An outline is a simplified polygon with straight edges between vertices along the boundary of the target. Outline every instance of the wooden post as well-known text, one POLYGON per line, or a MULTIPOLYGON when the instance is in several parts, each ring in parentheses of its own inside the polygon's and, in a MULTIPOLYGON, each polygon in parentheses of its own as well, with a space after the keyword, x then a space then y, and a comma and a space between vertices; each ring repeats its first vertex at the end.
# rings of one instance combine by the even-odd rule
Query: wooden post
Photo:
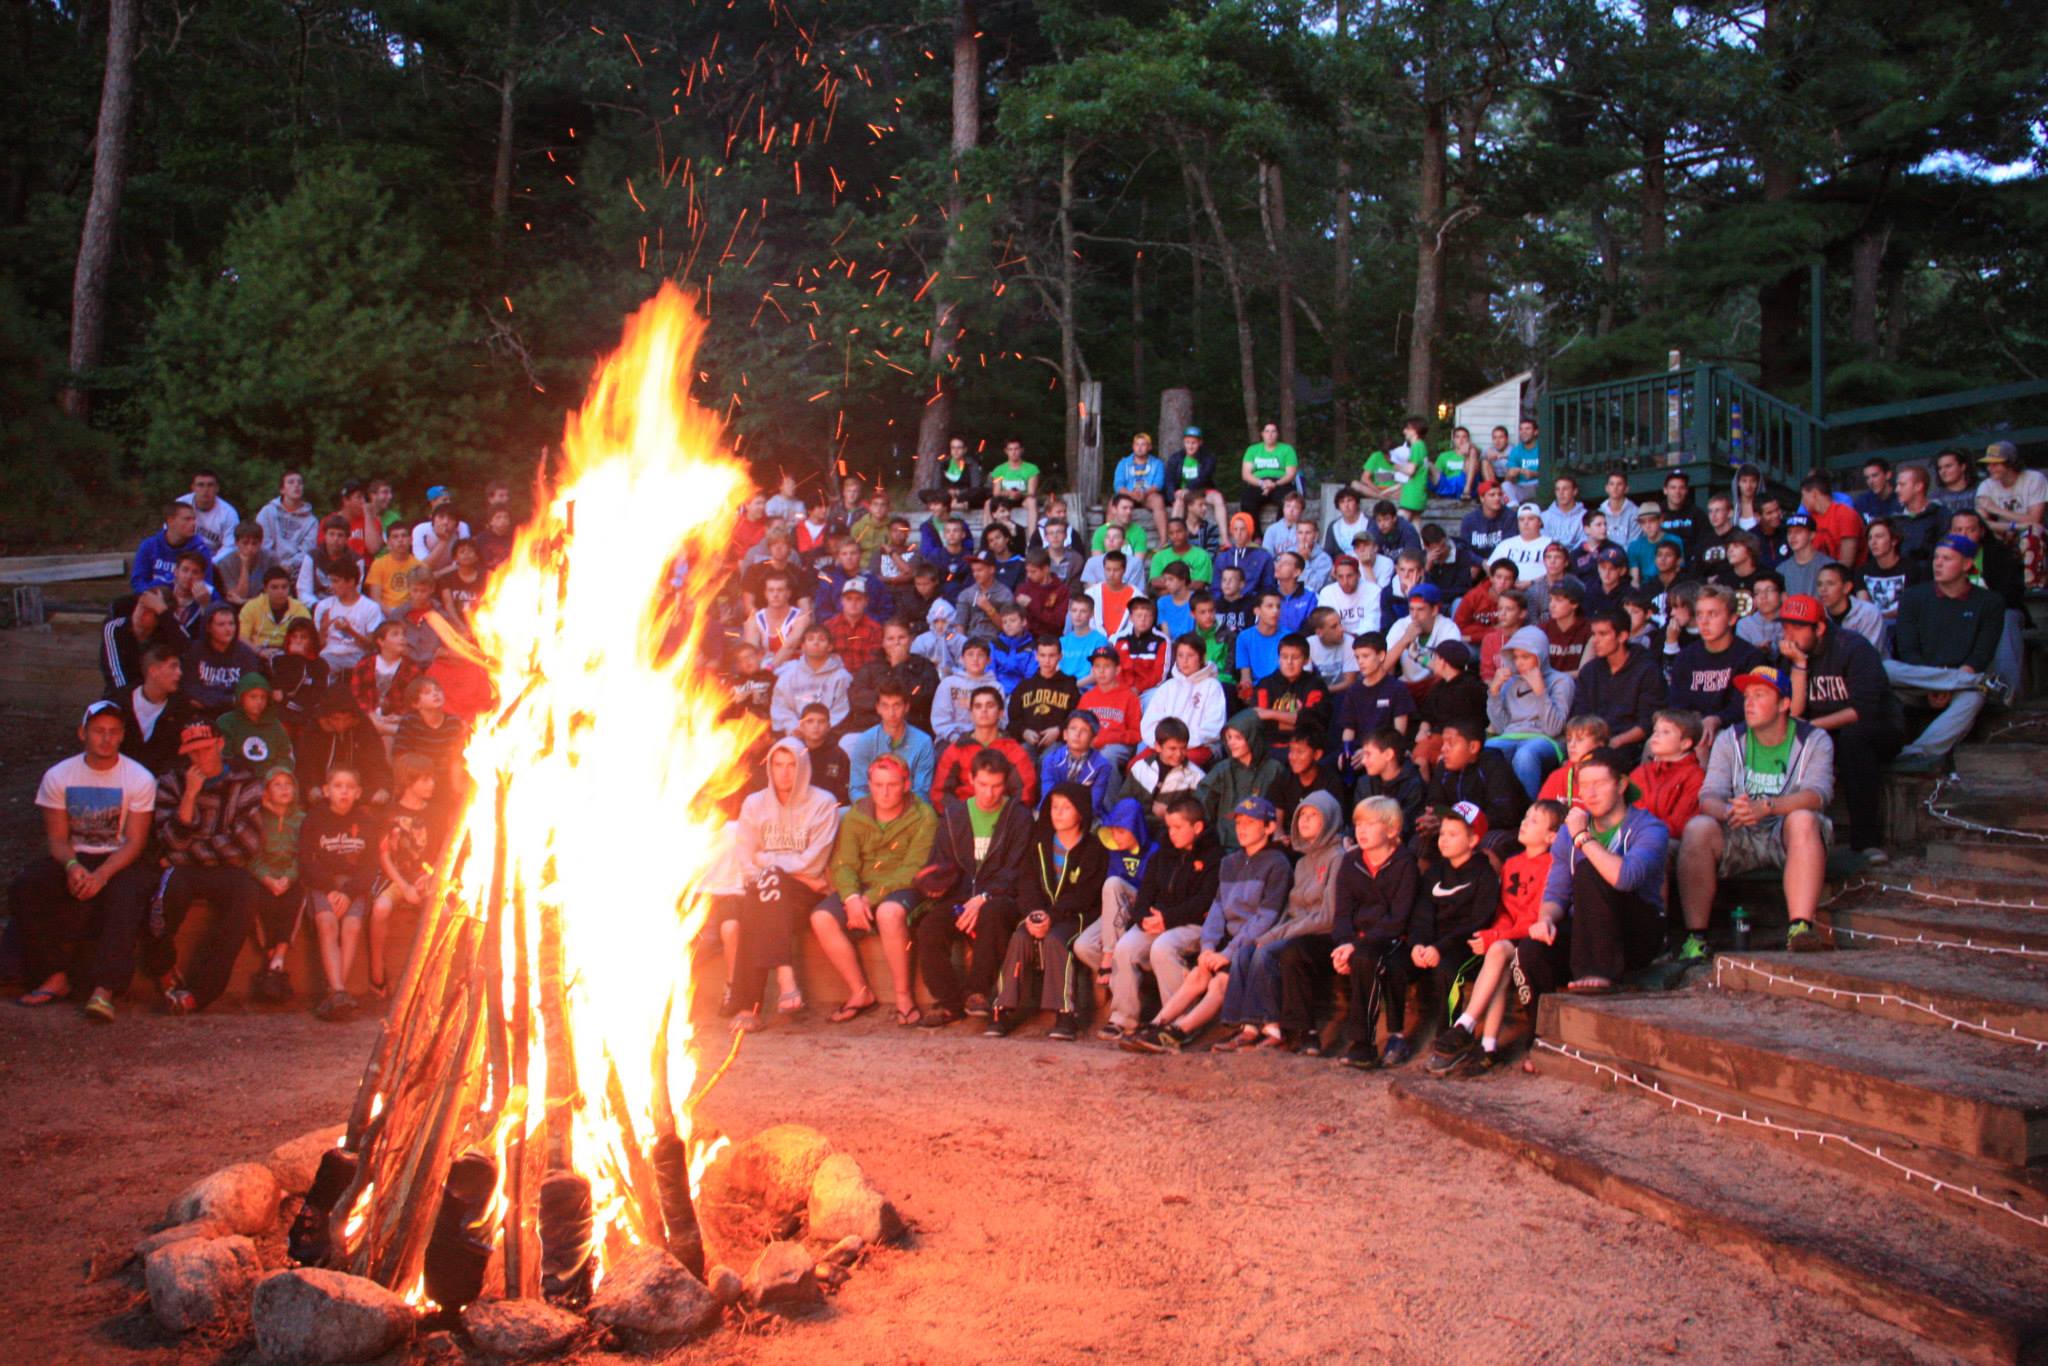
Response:
POLYGON ((1176 462, 1182 457, 1182 440, 1187 427, 1193 425, 1194 401, 1191 388, 1170 388, 1161 391, 1156 450, 1161 458, 1169 463, 1176 462))
POLYGON ((1078 505, 1076 511, 1090 509, 1103 499, 1102 419, 1101 415, 1102 383, 1087 379, 1079 384, 1077 401, 1079 408, 1079 435, 1074 468, 1071 472, 1073 501, 1078 505))

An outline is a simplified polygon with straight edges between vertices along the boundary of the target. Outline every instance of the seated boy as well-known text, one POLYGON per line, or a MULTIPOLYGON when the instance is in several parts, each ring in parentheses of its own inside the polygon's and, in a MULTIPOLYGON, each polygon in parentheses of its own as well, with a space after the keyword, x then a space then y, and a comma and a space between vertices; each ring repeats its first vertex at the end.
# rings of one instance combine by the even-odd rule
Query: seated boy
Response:
POLYGON ((1086 595, 1071 598, 1068 607, 1068 619, 1065 631, 1060 637, 1062 671, 1077 679, 1088 677, 1091 657, 1097 648, 1108 648, 1108 637, 1093 626, 1094 604, 1086 595))
POLYGON ((1517 835, 1521 851, 1507 859, 1501 874, 1499 915, 1491 926, 1472 935, 1467 946, 1484 960, 1469 996, 1453 1025, 1437 1036, 1426 1068, 1431 1075, 1484 1075, 1498 1064, 1498 1040, 1511 995, 1528 1011, 1533 1026, 1537 989, 1531 981, 1552 981, 1569 957, 1528 936, 1539 915, 1542 892, 1549 874, 1554 839, 1565 818, 1566 806, 1553 799, 1539 799, 1524 815, 1517 835), (1526 973, 1525 960, 1538 957, 1559 965, 1548 973, 1526 973))
POLYGON ((1356 756, 1358 774, 1353 793, 1355 801, 1374 796, 1390 797, 1399 805, 1405 829, 1412 829, 1426 807, 1428 785, 1411 756, 1412 743, 1407 735, 1390 725, 1378 728, 1366 736, 1356 756))
POLYGON ((1575 795, 1578 767, 1587 756, 1606 745, 1610 732, 1608 724, 1602 717, 1588 714, 1570 718, 1565 725, 1566 763, 1548 774, 1538 793, 1538 799, 1556 801, 1569 807, 1575 795))
MULTIPOLYGON (((1422 880, 1405 956, 1396 954, 1388 965, 1389 996, 1405 998, 1408 982, 1420 978, 1424 985, 1422 1011, 1425 1022, 1437 1000, 1449 1007, 1454 989, 1479 967, 1470 947, 1471 940, 1496 921, 1500 899, 1500 880, 1489 860, 1478 855, 1488 830, 1487 818, 1474 803, 1462 802, 1438 812, 1436 840, 1440 860, 1422 880)), ((1390 1034, 1383 1055, 1384 1066, 1397 1066, 1412 1056, 1412 1049, 1403 1032, 1390 1034)))

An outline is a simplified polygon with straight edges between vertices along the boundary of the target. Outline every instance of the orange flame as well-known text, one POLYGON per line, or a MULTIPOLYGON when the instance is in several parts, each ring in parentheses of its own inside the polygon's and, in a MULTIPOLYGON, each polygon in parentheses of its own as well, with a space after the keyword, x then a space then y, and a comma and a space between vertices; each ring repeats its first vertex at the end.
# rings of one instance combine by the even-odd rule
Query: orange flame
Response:
MULTIPOLYGON (((725 837, 715 799, 737 787, 739 765, 759 723, 721 720, 726 699, 697 653, 734 508, 752 491, 752 478, 725 446, 717 419, 689 397, 693 357, 707 326, 680 291, 668 284, 627 323, 621 348, 601 365, 584 406, 566 425, 563 468, 477 612, 478 645, 493 665, 502 710, 480 720, 465 756, 478 793, 465 816, 474 869, 491 867, 497 851, 495 784, 505 788, 505 915, 501 949, 506 1004, 527 999, 525 1069, 488 1082, 511 1118, 493 1138, 502 1160, 508 1131, 522 1122, 529 1142, 566 1123, 569 1165, 592 1182, 600 1248, 649 1236, 634 1207, 634 1168, 661 1134, 690 1138, 689 1098, 694 1088, 691 946, 708 910, 702 883, 718 862, 725 837), (575 1084, 549 1086, 549 1018, 542 1003, 552 989, 566 1030, 575 1084), (561 972, 549 980, 540 947, 549 933, 559 937, 561 972), (687 564, 687 594, 671 589, 671 571, 687 564)), ((484 897, 473 872, 466 895, 474 914, 484 897)))

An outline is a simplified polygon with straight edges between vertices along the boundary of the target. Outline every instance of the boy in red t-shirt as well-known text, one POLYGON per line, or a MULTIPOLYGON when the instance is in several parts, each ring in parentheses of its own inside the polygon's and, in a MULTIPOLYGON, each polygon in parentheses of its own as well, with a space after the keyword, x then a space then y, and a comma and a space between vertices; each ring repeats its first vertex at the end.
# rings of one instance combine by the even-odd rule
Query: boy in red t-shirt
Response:
POLYGON ((1100 645, 1091 653, 1091 676, 1078 705, 1095 714, 1100 724, 1094 740, 1094 748, 1123 775, 1141 740, 1138 727, 1142 708, 1135 691, 1124 685, 1120 677, 1121 660, 1116 649, 1100 645))
POLYGON ((1703 729, 1700 715, 1689 710, 1660 710, 1654 714, 1652 730, 1645 747, 1645 761, 1631 773, 1630 780, 1643 794, 1636 804, 1665 822, 1674 840, 1680 838, 1687 823, 1698 812, 1700 792, 1705 775, 1695 752, 1703 729))
POLYGON ((1516 834, 1522 851, 1507 860, 1501 870, 1500 912, 1493 924, 1467 941, 1474 954, 1483 956, 1483 964, 1457 1021, 1438 1036, 1426 1067, 1429 1074, 1443 1076, 1458 1072, 1474 1076, 1490 1072, 1498 1065, 1498 1038, 1510 1001, 1510 969, 1516 960, 1519 941, 1525 940, 1539 917, 1542 892, 1552 863, 1552 845, 1566 817, 1566 807, 1555 800, 1539 799, 1527 810, 1516 834))

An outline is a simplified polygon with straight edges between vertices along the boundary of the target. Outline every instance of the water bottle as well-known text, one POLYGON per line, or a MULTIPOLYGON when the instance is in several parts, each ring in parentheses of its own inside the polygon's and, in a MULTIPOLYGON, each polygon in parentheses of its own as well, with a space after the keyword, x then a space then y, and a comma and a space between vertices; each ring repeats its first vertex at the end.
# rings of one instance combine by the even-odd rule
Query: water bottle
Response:
POLYGON ((1750 947, 1751 924, 1750 916, 1744 907, 1737 906, 1732 915, 1735 945, 1738 952, 1746 952, 1750 947))

